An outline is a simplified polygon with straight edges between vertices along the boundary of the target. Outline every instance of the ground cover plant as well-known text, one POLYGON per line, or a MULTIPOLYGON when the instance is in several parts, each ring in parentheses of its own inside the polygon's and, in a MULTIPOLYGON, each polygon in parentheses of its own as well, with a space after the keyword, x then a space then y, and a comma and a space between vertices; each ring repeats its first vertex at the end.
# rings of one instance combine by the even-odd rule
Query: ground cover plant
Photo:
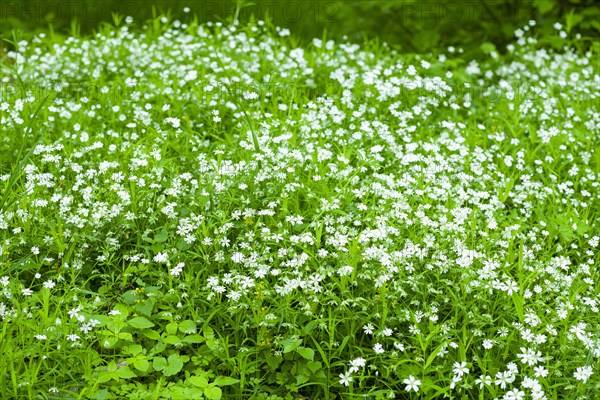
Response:
POLYGON ((150 3, 146 0, 4 0, 0 9, 0 35, 10 35, 11 30, 22 29, 29 33, 47 31, 50 24, 55 35, 68 35, 74 28, 73 20, 77 21, 76 30, 82 33, 91 33, 103 22, 111 22, 113 13, 130 16, 137 21, 144 21, 156 14, 167 13, 176 18, 183 18, 192 13, 201 22, 224 21, 235 15, 242 24, 251 20, 269 18, 274 24, 291 30, 295 36, 309 40, 321 36, 324 29, 332 40, 347 35, 350 41, 362 41, 364 37, 375 38, 400 47, 403 52, 427 52, 447 46, 462 46, 468 52, 476 52, 482 41, 489 41, 503 48, 512 39, 514 30, 533 19, 537 21, 536 31, 543 35, 553 31, 553 21, 565 21, 565 31, 575 31, 590 39, 600 34, 600 9, 596 0, 480 0, 459 1, 451 0, 260 0, 154 0, 150 3))
POLYGON ((321 38, 301 46, 289 31, 261 21, 252 24, 183 22, 162 16, 137 29, 126 20, 103 26, 94 37, 72 36, 63 41, 42 33, 29 42, 14 36, 14 50, 3 56, 0 108, 0 392, 3 398, 84 399, 398 399, 477 398, 518 399, 591 398, 599 392, 600 329, 598 272, 600 151, 599 57, 557 23, 555 36, 537 40, 535 20, 516 31, 514 43, 501 51, 484 42, 485 61, 463 59, 459 48, 449 48, 435 54, 405 55, 372 41, 360 45, 321 38))

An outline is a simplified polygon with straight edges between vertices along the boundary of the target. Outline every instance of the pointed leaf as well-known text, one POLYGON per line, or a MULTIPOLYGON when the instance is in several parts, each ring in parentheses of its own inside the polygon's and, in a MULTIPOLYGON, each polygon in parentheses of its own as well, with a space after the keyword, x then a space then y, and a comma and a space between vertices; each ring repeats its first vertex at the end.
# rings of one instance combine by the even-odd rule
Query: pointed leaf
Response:
POLYGON ((278 367, 281 363, 283 359, 281 356, 268 355, 266 358, 267 364, 268 364, 270 368, 274 370, 278 368, 278 367))
POLYGON ((301 374, 296 377, 296 385, 300 385, 308 381, 310 378, 309 376, 302 374, 301 374))
POLYGON ((96 381, 98 383, 105 383, 111 380, 112 378, 111 374, 107 372, 103 372, 101 373, 100 373, 96 381))
POLYGON ((204 390, 204 396, 209 399, 214 400, 220 400, 222 396, 222 391, 219 387, 211 386, 213 387, 209 387, 204 390))
POLYGON ((142 303, 136 304, 135 309, 137 311, 149 317, 152 315, 152 311, 155 303, 155 299, 149 298, 142 303))
POLYGON ((155 325, 151 321, 144 317, 139 316, 141 317, 137 317, 130 319, 127 323, 134 328, 139 329, 148 329, 153 327, 155 325))
POLYGON ((188 382, 192 383, 191 384, 201 388, 207 388, 209 385, 208 381, 205 377, 199 376, 193 376, 189 378, 188 377, 188 382))
POLYGON ((214 384, 218 386, 224 386, 238 384, 239 380, 234 378, 222 376, 219 376, 215 378, 214 384))
POLYGON ((135 356, 141 353, 143 350, 142 346, 138 344, 131 344, 123 347, 123 351, 128 354, 135 356))
POLYGON ((153 362, 153 366, 154 370, 159 371, 160 371, 167 367, 167 362, 165 358, 163 357, 154 357, 153 362))
POLYGON ((300 347, 295 351, 299 354, 304 358, 312 361, 314 358, 314 350, 304 347, 300 347))
POLYGON ((174 335, 170 335, 163 339, 163 342, 168 344, 177 345, 181 344, 181 339, 178 337, 174 335))
POLYGON ((134 378, 138 376, 128 367, 130 366, 123 366, 116 371, 116 373, 120 378, 127 379, 134 378))
POLYGON ((299 347, 302 342, 302 339, 287 339, 283 341, 284 349, 283 348, 283 353, 289 353, 295 350, 299 347))
POLYGON ((313 374, 322 369, 322 365, 320 362, 310 361, 306 364, 307 367, 313 374))
POLYGON ((167 323, 166 330, 168 334, 174 335, 177 333, 178 325, 176 322, 172 322, 168 324, 167 323))
POLYGON ((198 344, 196 343, 201 343, 205 340, 204 339, 202 336, 198 335, 187 335, 189 336, 185 336, 182 340, 182 342, 187 343, 193 343, 198 344))
POLYGON ((143 372, 147 372, 149 368, 150 365, 148 361, 149 360, 143 359, 139 360, 136 360, 133 364, 134 367, 139 370, 143 372))
POLYGON ((158 341, 160 339, 160 335, 157 331, 148 329, 141 332, 146 337, 152 340, 158 341))
POLYGON ((179 329, 182 333, 189 334, 194 334, 197 332, 196 323, 190 320, 185 320, 180 322, 179 323, 179 329))

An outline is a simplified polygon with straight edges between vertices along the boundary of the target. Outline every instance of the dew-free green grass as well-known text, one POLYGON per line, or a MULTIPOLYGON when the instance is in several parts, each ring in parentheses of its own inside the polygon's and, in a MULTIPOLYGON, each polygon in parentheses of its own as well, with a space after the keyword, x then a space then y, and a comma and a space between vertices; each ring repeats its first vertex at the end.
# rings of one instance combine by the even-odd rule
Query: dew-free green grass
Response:
POLYGON ((490 57, 480 62, 462 59, 460 49, 449 48, 436 54, 406 55, 372 42, 359 45, 320 39, 300 44, 289 31, 261 22, 251 25, 170 21, 163 16, 140 28, 105 26, 93 37, 70 37, 63 42, 39 34, 30 44, 15 37, 15 49, 2 58, 0 113, 0 397, 4 399, 472 399, 592 399, 600 392, 599 242, 600 124, 598 55, 584 51, 580 39, 567 35, 558 23, 552 41, 564 43, 559 53, 537 40, 534 21, 515 32, 515 42, 501 53, 488 43, 481 47, 490 57))

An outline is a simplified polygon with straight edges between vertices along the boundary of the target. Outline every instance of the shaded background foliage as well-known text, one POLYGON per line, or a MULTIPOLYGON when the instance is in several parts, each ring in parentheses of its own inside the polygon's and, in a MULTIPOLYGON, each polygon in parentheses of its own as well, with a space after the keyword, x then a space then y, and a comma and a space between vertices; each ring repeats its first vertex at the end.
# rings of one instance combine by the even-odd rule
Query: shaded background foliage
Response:
POLYGON ((261 0, 243 1, 242 7, 238 9, 238 0, 3 0, 0 3, 0 33, 5 38, 11 38, 14 28, 29 33, 52 30, 56 34, 91 33, 103 22, 113 23, 114 15, 130 16, 139 23, 159 13, 170 11, 171 15, 184 21, 194 15, 201 21, 222 21, 232 18, 236 13, 242 22, 254 18, 270 18, 274 24, 291 29, 296 36, 307 40, 322 36, 325 30, 328 38, 339 39, 347 35, 350 41, 362 41, 363 37, 383 40, 405 52, 422 52, 451 45, 463 47, 467 50, 478 47, 483 42, 490 42, 501 48, 513 38, 514 30, 532 19, 536 20, 542 33, 551 31, 553 23, 560 20, 568 31, 574 30, 589 38, 591 43, 600 34, 600 2, 596 0, 336 0, 261 0), (183 13, 184 6, 190 9, 189 16, 183 13))

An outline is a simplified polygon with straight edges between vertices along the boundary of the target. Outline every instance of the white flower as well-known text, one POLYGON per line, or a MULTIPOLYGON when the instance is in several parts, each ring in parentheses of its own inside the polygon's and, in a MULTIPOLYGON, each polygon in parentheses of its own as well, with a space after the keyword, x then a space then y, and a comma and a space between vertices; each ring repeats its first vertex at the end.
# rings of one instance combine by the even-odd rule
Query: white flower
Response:
POLYGON ((584 366, 582 367, 578 367, 576 373, 575 371, 574 376, 576 379, 585 383, 589 378, 592 375, 593 371, 591 366, 584 366))
POLYGON ((49 280, 43 283, 43 287, 47 289, 51 289, 55 287, 56 285, 56 284, 53 280, 49 280))
POLYGON ((181 273, 185 264, 186 263, 180 262, 175 267, 170 270, 170 274, 173 276, 179 276, 181 273))
POLYGON ((338 274, 340 277, 345 276, 351 275, 353 271, 353 267, 347 265, 347 266, 340 267, 338 270, 338 274))
POLYGON ((243 263, 245 258, 244 254, 240 252, 234 252, 231 258, 234 263, 243 263))
POLYGON ((74 342, 80 339, 80 337, 76 334, 69 334, 71 335, 67 335, 66 339, 70 341, 74 342))
POLYGON ((405 389, 405 390, 410 392, 410 391, 414 390, 416 392, 420 391, 419 390, 419 386, 421 385, 421 381, 417 379, 412 375, 411 374, 408 378, 403 380, 403 383, 407 385, 405 389))
POLYGON ((374 352, 378 354, 383 354, 385 351, 383 347, 380 343, 376 343, 373 348, 374 352))
POLYGON ((363 367, 366 365, 366 361, 364 358, 360 357, 350 361, 351 366, 356 367, 363 367))
POLYGON ((167 117, 166 119, 165 117, 165 122, 170 123, 173 128, 179 128, 181 124, 180 120, 179 118, 167 117))
POLYGON ((485 375, 480 375, 480 377, 475 380, 475 383, 478 384, 480 389, 483 389, 483 387, 487 386, 492 384, 492 377, 488 375, 484 376, 485 375))
POLYGON ((517 364, 513 362, 511 362, 507 364, 507 371, 508 371, 514 375, 519 373, 519 370, 517 364))
POLYGON ((353 379, 349 372, 344 373, 346 374, 341 373, 341 374, 339 375, 340 379, 339 383, 345 386, 349 386, 349 383, 352 382, 353 379))
POLYGON ((153 259, 155 262, 160 263, 167 263, 168 261, 168 257, 165 252, 160 252, 154 256, 153 259))
POLYGON ((503 397, 503 400, 520 400, 524 399, 525 395, 526 394, 522 391, 515 388, 506 393, 503 397))
POLYGON ((536 377, 540 377, 544 378, 544 377, 548 376, 549 372, 544 366, 536 366, 535 368, 534 366, 535 375, 536 377))
POLYGON ((505 389, 508 383, 509 384, 515 381, 515 376, 512 372, 508 371, 504 371, 506 372, 497 372, 496 377, 495 384, 499 386, 503 389, 505 389))
POLYGON ((532 366, 536 365, 539 362, 544 359, 541 357, 541 353, 542 352, 538 351, 537 352, 532 349, 522 347, 520 348, 522 352, 522 353, 517 354, 523 364, 526 364, 532 366))
POLYGON ((463 362, 456 362, 453 364, 454 368, 453 370, 454 374, 458 377, 462 377, 464 374, 468 374, 470 369, 466 368, 467 364, 464 360, 463 362))

